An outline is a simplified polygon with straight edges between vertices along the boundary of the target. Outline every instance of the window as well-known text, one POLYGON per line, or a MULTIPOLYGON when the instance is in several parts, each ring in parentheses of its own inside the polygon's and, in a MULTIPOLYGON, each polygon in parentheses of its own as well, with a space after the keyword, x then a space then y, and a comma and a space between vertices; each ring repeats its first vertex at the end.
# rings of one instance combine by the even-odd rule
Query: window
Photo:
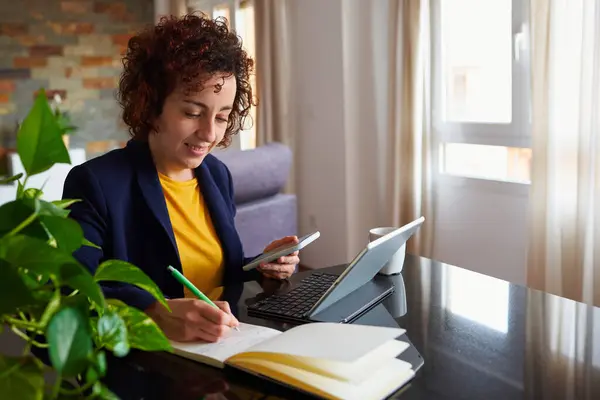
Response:
POLYGON ((433 77, 434 98, 433 110, 436 139, 439 143, 439 172, 446 176, 456 176, 523 183, 529 183, 531 157, 529 127, 529 58, 527 52, 527 8, 521 0, 436 0, 434 4, 433 77))
POLYGON ((519 183, 530 183, 531 148, 519 148, 504 146, 461 143, 445 143, 440 146, 440 171, 447 175, 496 180, 519 183))
MULTIPOLYGON (((189 0, 188 5, 189 11, 201 11, 215 18, 220 17, 226 18, 230 28, 234 27, 235 32, 242 38, 244 48, 251 58, 255 59, 255 41, 254 18, 254 9, 251 1, 239 0, 189 0)), ((256 148, 256 107, 251 107, 250 114, 250 119, 246 124, 246 129, 239 132, 240 148, 244 150, 256 148)), ((253 93, 256 93, 256 76, 252 75, 250 81, 253 89, 253 93)))

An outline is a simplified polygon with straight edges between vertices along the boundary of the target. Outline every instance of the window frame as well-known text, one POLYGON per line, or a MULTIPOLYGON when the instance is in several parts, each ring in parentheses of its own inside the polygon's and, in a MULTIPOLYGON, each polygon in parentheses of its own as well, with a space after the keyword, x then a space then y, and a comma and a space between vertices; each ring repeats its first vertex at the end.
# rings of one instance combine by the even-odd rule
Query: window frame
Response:
POLYGON ((510 124, 492 123, 462 122, 446 122, 442 120, 443 115, 444 83, 442 77, 442 44, 440 39, 442 32, 441 2, 446 0, 431 0, 431 14, 432 22, 431 26, 432 104, 432 121, 434 152, 434 170, 437 176, 443 180, 451 179, 455 185, 459 179, 462 186, 474 182, 480 181, 486 186, 500 184, 504 187, 515 185, 527 185, 529 184, 459 176, 446 174, 441 171, 440 159, 441 146, 445 143, 461 143, 526 148, 531 148, 530 70, 528 5, 524 5, 521 0, 511 0, 512 14, 511 44, 512 64, 512 120, 510 124))
POLYGON ((235 30, 236 24, 236 11, 242 6, 243 0, 187 0, 187 5, 188 10, 192 11, 201 10, 211 10, 210 15, 212 18, 212 13, 215 7, 226 5, 228 5, 230 10, 230 16, 228 20, 230 29, 232 26, 235 30))

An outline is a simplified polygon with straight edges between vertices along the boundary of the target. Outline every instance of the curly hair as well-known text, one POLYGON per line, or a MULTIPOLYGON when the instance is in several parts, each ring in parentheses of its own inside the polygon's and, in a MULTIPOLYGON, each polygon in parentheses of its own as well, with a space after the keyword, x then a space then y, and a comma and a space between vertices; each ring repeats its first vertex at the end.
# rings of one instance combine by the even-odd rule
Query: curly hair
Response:
POLYGON ((181 17, 163 17, 157 25, 143 31, 130 39, 123 60, 124 68, 120 78, 118 93, 118 100, 123 110, 123 120, 128 127, 130 135, 135 139, 146 140, 149 134, 154 131, 153 122, 161 113, 165 99, 180 84, 184 84, 187 93, 198 90, 206 80, 218 73, 236 77, 236 93, 225 134, 218 146, 225 147, 230 144, 232 135, 237 134, 243 127, 252 105, 256 105, 253 97, 250 76, 254 68, 254 62, 242 47, 242 41, 236 34, 228 29, 225 18, 211 19, 202 13, 198 15, 191 14, 181 17))

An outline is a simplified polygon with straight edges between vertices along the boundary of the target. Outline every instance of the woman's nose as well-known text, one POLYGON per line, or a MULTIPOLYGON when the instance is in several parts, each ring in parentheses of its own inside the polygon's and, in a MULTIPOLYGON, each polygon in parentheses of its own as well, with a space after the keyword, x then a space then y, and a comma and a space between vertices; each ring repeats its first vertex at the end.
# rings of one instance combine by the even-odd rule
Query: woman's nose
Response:
POLYGON ((216 137, 216 133, 215 124, 212 120, 207 118, 203 121, 201 121, 198 128, 196 132, 197 137, 203 141, 211 143, 215 141, 216 137))

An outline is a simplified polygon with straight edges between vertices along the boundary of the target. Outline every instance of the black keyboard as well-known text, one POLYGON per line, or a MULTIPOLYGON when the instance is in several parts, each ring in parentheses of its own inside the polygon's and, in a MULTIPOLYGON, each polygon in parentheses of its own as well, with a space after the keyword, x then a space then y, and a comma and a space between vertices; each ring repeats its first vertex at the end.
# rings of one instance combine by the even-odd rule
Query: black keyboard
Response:
POLYGON ((294 289, 289 292, 283 294, 271 296, 247 307, 249 311, 257 311, 261 313, 277 314, 286 317, 303 318, 311 308, 331 286, 338 277, 338 275, 316 272, 301 280, 294 289))

